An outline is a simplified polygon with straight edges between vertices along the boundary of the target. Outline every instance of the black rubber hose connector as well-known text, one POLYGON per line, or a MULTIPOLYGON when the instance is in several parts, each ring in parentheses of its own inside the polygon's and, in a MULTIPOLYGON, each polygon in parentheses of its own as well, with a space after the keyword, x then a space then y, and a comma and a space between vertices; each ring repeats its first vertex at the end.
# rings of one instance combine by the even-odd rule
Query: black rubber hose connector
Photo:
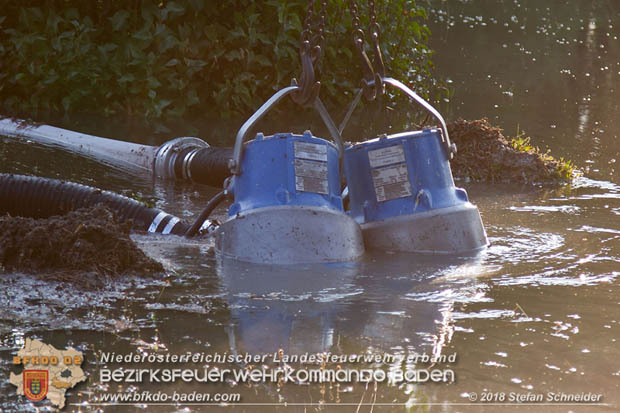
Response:
POLYGON ((178 218, 156 208, 150 208, 137 201, 115 193, 76 183, 40 177, 8 174, 0 174, 0 214, 37 218, 46 218, 56 215, 63 215, 73 210, 102 204, 111 210, 115 212, 120 221, 133 221, 133 230, 157 233, 183 235, 187 232, 189 225, 178 218))
POLYGON ((176 179, 189 179, 194 182, 209 185, 215 187, 222 187, 226 178, 231 175, 229 168, 229 161, 232 157, 233 149, 224 147, 220 148, 214 147, 208 147, 199 149, 189 148, 177 156, 175 161, 174 168, 176 179), (185 158, 191 157, 188 162, 185 158))

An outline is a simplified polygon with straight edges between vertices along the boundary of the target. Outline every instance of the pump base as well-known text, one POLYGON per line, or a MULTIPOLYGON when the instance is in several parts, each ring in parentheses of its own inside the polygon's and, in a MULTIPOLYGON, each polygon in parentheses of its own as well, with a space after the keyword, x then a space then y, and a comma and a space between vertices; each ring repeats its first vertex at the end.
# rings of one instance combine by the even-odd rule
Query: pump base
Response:
POLYGON ((366 248, 392 251, 443 254, 465 254, 475 252, 487 246, 488 242, 478 209, 472 204, 468 202, 457 206, 435 209, 429 211, 394 217, 361 225, 366 248))
POLYGON ((319 207, 284 205, 254 209, 237 215, 220 226, 216 233, 215 252, 223 257, 257 263, 282 264, 300 264, 353 261, 362 256, 364 249, 362 234, 359 226, 353 219, 342 213, 319 207))

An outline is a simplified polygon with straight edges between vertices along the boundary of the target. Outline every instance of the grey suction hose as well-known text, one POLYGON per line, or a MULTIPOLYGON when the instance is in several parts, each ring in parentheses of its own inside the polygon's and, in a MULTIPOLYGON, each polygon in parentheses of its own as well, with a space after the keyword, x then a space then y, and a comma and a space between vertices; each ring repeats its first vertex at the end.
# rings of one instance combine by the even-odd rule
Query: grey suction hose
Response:
POLYGON ((119 220, 124 221, 133 221, 133 229, 154 233, 184 235, 187 231, 189 225, 178 218, 156 208, 150 208, 137 201, 115 193, 75 183, 40 177, 8 174, 0 174, 0 214, 36 218, 45 218, 55 215, 61 215, 76 209, 102 204, 116 213, 119 220))
POLYGON ((195 137, 182 137, 170 140, 159 146, 143 145, 80 133, 47 125, 33 124, 22 120, 3 118, 0 114, 0 135, 18 139, 27 139, 42 144, 60 148, 109 165, 113 165, 139 173, 151 173, 160 178, 175 180, 186 180, 221 188, 226 177, 230 175, 228 164, 232 156, 233 149, 212 147, 203 140, 195 137))

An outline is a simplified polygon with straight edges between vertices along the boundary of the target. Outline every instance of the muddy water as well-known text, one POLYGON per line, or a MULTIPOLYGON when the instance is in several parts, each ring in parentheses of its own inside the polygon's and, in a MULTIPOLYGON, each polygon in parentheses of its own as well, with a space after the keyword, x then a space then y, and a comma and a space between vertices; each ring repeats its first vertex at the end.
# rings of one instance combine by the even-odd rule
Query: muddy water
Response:
MULTIPOLYGON (((0 297, 0 410, 34 411, 38 406, 15 396, 14 387, 7 382, 11 359, 26 337, 40 339, 61 348, 71 344, 86 353, 84 368, 91 378, 67 394, 67 411, 211 411, 217 408, 205 405, 164 405, 98 406, 105 394, 150 392, 238 392, 244 405, 227 408, 233 411, 384 411, 493 412, 497 411, 560 412, 618 411, 620 407, 620 178, 618 171, 620 128, 616 120, 620 114, 620 10, 614 1, 576 1, 570 8, 558 2, 498 1, 483 2, 436 1, 430 15, 437 70, 451 80, 456 92, 446 110, 451 117, 479 118, 485 115, 512 135, 520 128, 530 135, 534 143, 587 168, 584 175, 569 186, 554 189, 500 185, 464 185, 481 212, 492 246, 475 257, 438 258, 403 254, 369 254, 358 263, 297 268, 246 265, 214 258, 210 243, 188 244, 166 238, 136 237, 136 241, 171 270, 169 279, 154 281, 131 279, 111 285, 104 291, 78 291, 65 284, 42 283, 22 274, 3 275, 0 297), (456 361, 434 366, 453 370, 456 381, 451 384, 430 383, 310 385, 267 383, 250 385, 229 380, 222 384, 101 383, 99 369, 150 366, 97 362, 100 352, 155 354, 272 354, 280 349, 291 355, 330 351, 338 354, 456 355, 456 361), (598 394, 603 405, 548 403, 549 394, 598 394)), ((202 187, 153 184, 149 177, 130 177, 120 171, 37 145, 2 142, 0 170, 70 179, 156 201, 158 206, 180 216, 193 217, 215 191, 202 187)), ((244 368, 245 363, 190 363, 186 367, 244 368)), ((387 360, 372 366, 387 370, 408 364, 387 360)), ((275 368, 280 364, 269 357, 264 364, 275 368)), ((215 212, 223 219, 224 209, 215 212)))

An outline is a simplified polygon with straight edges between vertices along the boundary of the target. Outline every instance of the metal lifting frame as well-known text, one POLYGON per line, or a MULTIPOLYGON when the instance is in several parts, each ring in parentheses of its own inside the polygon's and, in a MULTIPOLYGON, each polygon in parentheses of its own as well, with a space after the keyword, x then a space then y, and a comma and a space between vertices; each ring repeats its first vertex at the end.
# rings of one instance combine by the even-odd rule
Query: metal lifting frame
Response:
MULTIPOLYGON (((288 95, 301 89, 300 86, 294 85, 283 88, 273 95, 242 125, 237 134, 233 151, 233 156, 229 164, 230 171, 234 175, 239 175, 241 172, 241 161, 243 150, 243 143, 247 134, 254 125, 274 106, 283 98, 288 95)), ((318 112, 329 131, 331 136, 338 148, 339 160, 342 161, 344 150, 344 146, 340 132, 330 116, 321 100, 317 97, 313 103, 314 109, 318 112)))
MULTIPOLYGON (((389 84, 401 90, 414 100, 439 121, 442 134, 442 142, 448 158, 451 159, 457 151, 456 145, 450 141, 448 131, 445 120, 439 112, 429 103, 400 81, 390 77, 383 77, 381 82, 389 84)), ((351 104, 348 111, 339 128, 339 133, 341 134, 349 120, 352 113, 359 102, 361 97, 364 92, 364 87, 358 91, 358 92, 351 104)), ((368 82, 368 86, 374 85, 375 81, 368 82)))

